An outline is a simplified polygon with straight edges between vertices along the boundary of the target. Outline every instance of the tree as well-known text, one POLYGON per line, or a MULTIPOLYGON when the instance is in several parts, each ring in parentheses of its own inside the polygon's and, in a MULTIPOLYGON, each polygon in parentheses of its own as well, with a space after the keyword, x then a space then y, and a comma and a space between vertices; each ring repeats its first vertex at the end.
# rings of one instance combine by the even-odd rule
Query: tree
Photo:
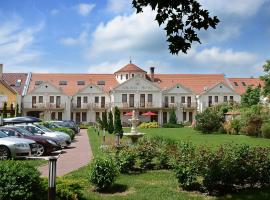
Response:
POLYGON ((206 30, 210 27, 215 29, 220 20, 216 17, 218 16, 210 17, 208 10, 203 9, 197 0, 186 0, 182 1, 178 0, 133 0, 132 4, 137 11, 137 13, 143 12, 143 8, 150 6, 156 12, 156 16, 155 20, 158 22, 159 26, 164 25, 170 52, 172 54, 178 54, 181 50, 183 53, 187 53, 187 50, 191 48, 191 44, 194 42, 200 43, 200 40, 196 32, 202 29, 202 28, 206 30))
POLYGON ((253 105, 257 105, 260 101, 261 88, 258 87, 254 88, 252 86, 248 86, 248 87, 245 93, 241 95, 241 105, 248 107, 253 105))
POLYGON ((20 116, 20 112, 19 105, 17 102, 15 110, 15 116, 18 117, 20 116))
POLYGON ((13 104, 11 104, 10 107, 10 117, 14 117, 15 114, 14 111, 15 113, 14 109, 13 104))
POLYGON ((172 124, 177 124, 177 119, 175 111, 175 109, 172 109, 170 112, 169 119, 169 123, 172 124))
POLYGON ((3 118, 7 118, 7 102, 4 102, 3 109, 3 118))
POLYGON ((120 134, 122 138, 123 132, 123 130, 121 122, 120 113, 120 109, 119 111, 118 107, 115 107, 114 116, 114 133, 116 134, 120 134))
POLYGON ((102 113, 102 129, 105 129, 106 132, 108 129, 107 113, 106 109, 105 112, 102 113))
POLYGON ((108 117, 108 131, 111 135, 114 131, 114 129, 113 116, 112 111, 110 111, 108 117))
POLYGON ((265 64, 263 66, 263 70, 264 68, 265 75, 260 77, 262 81, 263 80, 264 81, 264 85, 262 93, 265 96, 269 96, 270 94, 270 60, 267 60, 265 64))

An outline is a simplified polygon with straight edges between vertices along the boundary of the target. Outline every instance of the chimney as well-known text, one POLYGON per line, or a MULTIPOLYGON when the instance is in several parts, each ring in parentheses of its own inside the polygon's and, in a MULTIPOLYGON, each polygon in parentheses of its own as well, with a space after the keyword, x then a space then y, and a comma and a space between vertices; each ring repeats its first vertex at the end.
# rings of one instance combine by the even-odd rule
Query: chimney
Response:
POLYGON ((3 64, 0 64, 0 78, 2 78, 3 72, 3 64))
POLYGON ((153 83, 154 81, 154 73, 155 67, 150 67, 150 78, 153 83))

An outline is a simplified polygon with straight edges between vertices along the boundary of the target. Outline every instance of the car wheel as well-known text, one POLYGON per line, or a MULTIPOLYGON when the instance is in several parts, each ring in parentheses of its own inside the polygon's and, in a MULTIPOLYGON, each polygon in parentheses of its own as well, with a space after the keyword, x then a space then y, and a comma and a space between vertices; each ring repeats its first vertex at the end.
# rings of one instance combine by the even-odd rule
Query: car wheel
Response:
POLYGON ((10 158, 10 153, 9 149, 5 146, 0 146, 0 160, 6 160, 10 158))
POLYGON ((37 144, 37 151, 36 155, 39 156, 41 156, 45 154, 45 149, 43 145, 39 144, 37 144))

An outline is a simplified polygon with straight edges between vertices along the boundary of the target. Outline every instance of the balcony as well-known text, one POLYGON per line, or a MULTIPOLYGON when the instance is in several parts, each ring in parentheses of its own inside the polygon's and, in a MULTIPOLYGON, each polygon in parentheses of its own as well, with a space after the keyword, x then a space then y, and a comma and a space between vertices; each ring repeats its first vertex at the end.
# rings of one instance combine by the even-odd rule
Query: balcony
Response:
POLYGON ((91 108, 91 109, 95 109, 93 110, 98 109, 108 109, 110 107, 110 103, 92 103, 91 108))
POLYGON ((61 110, 66 108, 66 104, 64 103, 59 103, 61 104, 55 103, 36 103, 28 102, 24 102, 23 107, 25 108, 23 109, 38 110, 59 110, 57 109, 61 110))
POLYGON ((81 110, 80 109, 82 110, 86 110, 91 109, 91 103, 83 103, 79 104, 77 103, 73 103, 72 106, 73 109, 81 110))
POLYGON ((169 108, 167 109, 178 108, 185 108, 183 109, 192 108, 190 109, 196 108, 197 105, 196 102, 180 103, 173 103, 163 102, 163 108, 169 108))

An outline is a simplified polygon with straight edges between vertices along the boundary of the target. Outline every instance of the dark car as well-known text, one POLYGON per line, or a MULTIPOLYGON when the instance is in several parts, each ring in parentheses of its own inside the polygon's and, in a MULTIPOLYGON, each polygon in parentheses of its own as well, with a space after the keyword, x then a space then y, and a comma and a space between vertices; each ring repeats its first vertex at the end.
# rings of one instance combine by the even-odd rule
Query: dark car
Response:
POLYGON ((49 137, 37 135, 35 135, 28 131, 22 128, 14 126, 4 126, 6 127, 1 127, 0 130, 4 132, 9 136, 14 136, 19 138, 23 138, 30 139, 36 142, 37 144, 37 150, 36 155, 38 156, 47 155, 53 152, 53 151, 60 150, 61 148, 61 146, 57 144, 59 142, 49 137))
POLYGON ((58 125, 58 126, 72 129, 75 133, 76 134, 80 132, 80 128, 79 127, 74 121, 70 120, 65 120, 63 121, 52 121, 51 123, 58 125))

